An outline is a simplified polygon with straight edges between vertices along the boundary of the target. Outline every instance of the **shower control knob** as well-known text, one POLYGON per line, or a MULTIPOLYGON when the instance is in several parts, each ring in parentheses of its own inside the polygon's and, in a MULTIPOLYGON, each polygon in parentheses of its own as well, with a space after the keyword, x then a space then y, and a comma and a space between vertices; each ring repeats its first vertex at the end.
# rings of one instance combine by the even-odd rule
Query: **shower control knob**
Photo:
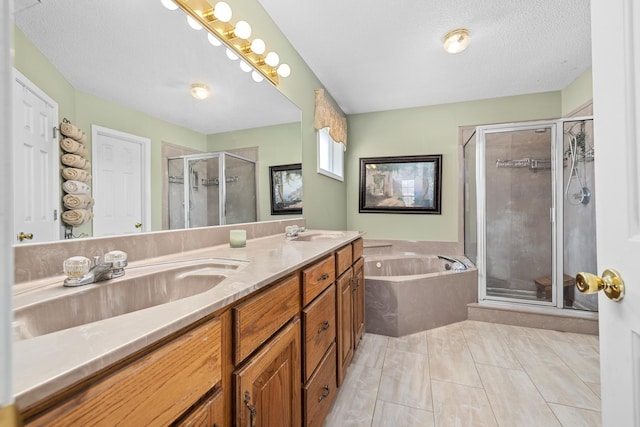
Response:
POLYGON ((581 293, 590 294, 596 293, 601 290, 604 290, 606 296, 610 299, 617 302, 623 299, 625 292, 624 282, 618 271, 611 269, 607 269, 602 273, 602 277, 593 274, 582 272, 577 274, 576 279, 576 286, 581 293))

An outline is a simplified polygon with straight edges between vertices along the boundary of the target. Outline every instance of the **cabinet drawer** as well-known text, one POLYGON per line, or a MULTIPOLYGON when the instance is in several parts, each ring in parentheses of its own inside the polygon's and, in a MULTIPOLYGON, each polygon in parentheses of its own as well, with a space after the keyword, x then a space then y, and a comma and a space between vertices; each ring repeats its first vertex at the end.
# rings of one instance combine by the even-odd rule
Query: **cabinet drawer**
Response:
POLYGON ((336 379, 336 345, 332 344, 331 348, 326 354, 321 363, 318 369, 307 385, 303 390, 303 396, 304 418, 306 426, 322 426, 334 400, 337 394, 336 379))
POLYGON ((344 247, 336 251, 336 276, 340 276, 353 262, 353 255, 352 246, 353 245, 349 244, 344 247))
POLYGON ((335 277, 335 263, 334 256, 330 255, 323 260, 304 270, 302 274, 303 280, 303 307, 308 304, 334 281, 335 277))
POLYGON ((335 320, 335 285, 331 285, 316 299, 307 307, 303 311, 303 324, 304 332, 303 339, 305 347, 304 358, 304 377, 303 381, 307 381, 311 376, 322 357, 335 340, 336 329, 335 320))
POLYGON ((175 425, 177 427, 223 427, 224 406, 223 405, 224 402, 221 388, 217 392, 204 402, 202 403, 188 416, 175 425))
POLYGON ((281 328, 286 322, 299 313, 300 306, 299 281, 298 276, 291 276, 273 287, 246 301, 233 308, 234 317, 235 363, 238 364, 281 328))
POLYGON ((191 331, 96 383, 40 417, 32 421, 29 425, 63 426, 118 425, 153 426, 170 424, 194 404, 221 379, 221 326, 219 321, 215 320, 191 331))
POLYGON ((352 242, 353 252, 353 262, 354 262, 363 256, 363 240, 364 239, 360 238, 352 242))

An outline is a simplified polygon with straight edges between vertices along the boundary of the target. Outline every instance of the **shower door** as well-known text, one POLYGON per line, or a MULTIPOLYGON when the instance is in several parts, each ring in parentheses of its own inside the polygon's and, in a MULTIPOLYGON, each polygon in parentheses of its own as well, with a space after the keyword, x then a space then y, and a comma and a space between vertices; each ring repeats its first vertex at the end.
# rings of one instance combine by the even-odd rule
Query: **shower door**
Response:
POLYGON ((545 122, 520 125, 499 125, 478 127, 476 135, 476 161, 478 236, 479 300, 523 302, 540 305, 556 305, 558 297, 556 290, 557 277, 554 276, 557 248, 555 212, 556 202, 555 176, 556 122, 545 122))

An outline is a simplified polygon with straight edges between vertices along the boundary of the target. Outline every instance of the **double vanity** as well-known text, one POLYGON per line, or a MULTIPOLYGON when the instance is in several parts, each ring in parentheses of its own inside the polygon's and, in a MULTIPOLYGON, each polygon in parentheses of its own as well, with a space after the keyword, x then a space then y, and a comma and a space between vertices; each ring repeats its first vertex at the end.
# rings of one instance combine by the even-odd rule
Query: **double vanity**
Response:
POLYGON ((232 248, 220 242, 230 227, 204 233, 214 233, 219 244, 191 249, 162 254, 131 256, 137 247, 129 247, 129 264, 123 277, 74 288, 63 287, 64 276, 32 278, 14 286, 14 351, 16 403, 27 425, 115 425, 322 426, 364 330, 364 284, 361 233, 350 231, 309 230, 286 238, 283 225, 288 221, 277 221, 269 226, 278 233, 249 229, 245 248, 232 248))

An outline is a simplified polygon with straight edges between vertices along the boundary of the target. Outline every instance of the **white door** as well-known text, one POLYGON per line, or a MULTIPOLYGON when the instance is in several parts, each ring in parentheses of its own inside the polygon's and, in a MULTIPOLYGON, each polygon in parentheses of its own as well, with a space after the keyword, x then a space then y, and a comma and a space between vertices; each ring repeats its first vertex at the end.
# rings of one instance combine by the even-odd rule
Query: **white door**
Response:
POLYGON ((149 159, 150 141, 149 139, 93 125, 92 129, 93 195, 95 200, 93 226, 93 237, 127 234, 150 230, 149 192, 149 159))
POLYGON ((603 426, 608 427, 640 426, 640 272, 637 268, 640 262, 640 3, 636 0, 591 0, 593 58, 594 126, 596 146, 595 181, 598 197, 596 212, 597 223, 598 269, 600 273, 606 268, 613 268, 619 271, 626 284, 626 294, 620 302, 612 302, 601 291, 599 296, 600 324, 600 344, 603 426))
POLYGON ((34 242, 38 243, 58 240, 60 236, 59 220, 60 192, 58 139, 54 135, 54 129, 57 125, 58 105, 18 71, 14 70, 13 87, 13 140, 14 190, 13 195, 15 244, 34 242))

